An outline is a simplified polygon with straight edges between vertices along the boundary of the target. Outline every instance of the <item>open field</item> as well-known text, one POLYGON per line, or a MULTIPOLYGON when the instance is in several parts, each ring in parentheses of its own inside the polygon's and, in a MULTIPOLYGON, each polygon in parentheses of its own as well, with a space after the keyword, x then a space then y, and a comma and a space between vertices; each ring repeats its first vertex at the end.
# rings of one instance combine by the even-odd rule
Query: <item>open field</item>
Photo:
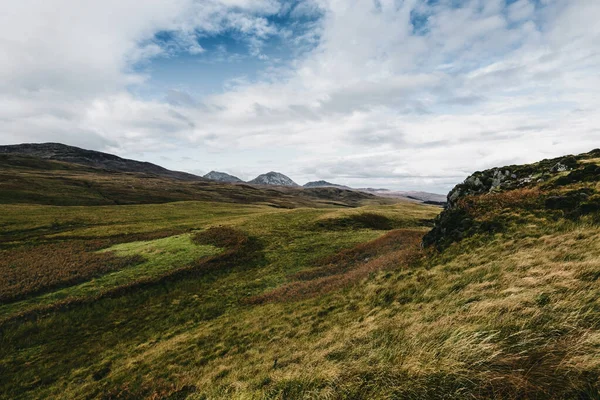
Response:
MULTIPOLYGON (((160 210, 181 207, 209 210, 214 205, 179 203, 127 207, 163 215, 154 226, 138 214, 116 210, 103 222, 77 209, 47 217, 63 222, 76 216, 87 223, 36 238, 40 246, 78 241, 94 243, 93 254, 144 258, 134 265, 100 275, 91 280, 2 305, 0 312, 4 319, 32 309, 31 316, 4 323, 2 330, 2 391, 6 398, 212 398, 384 398, 394 393, 399 398, 495 397, 517 397, 524 391, 541 398, 555 391, 565 397, 586 392, 591 399, 597 388, 590 379, 598 373, 600 310, 596 288, 600 273, 600 230, 587 220, 530 224, 525 231, 515 226, 496 236, 475 234, 439 254, 427 255, 420 250, 419 239, 428 228, 419 225, 436 215, 439 209, 412 204, 344 209, 312 209, 274 210, 270 207, 216 208, 211 217, 171 215, 172 226, 160 210), (163 277, 189 263, 200 268, 212 259, 217 267, 171 279, 147 279, 145 285, 130 286, 135 280, 163 277), (223 263, 218 259, 238 242, 253 239, 258 241, 223 263), (377 227, 387 220, 386 230, 352 226, 352 215, 363 225, 370 218, 377 227), (129 237, 116 235, 125 227, 133 227, 129 237), (57 303, 55 311, 32 312, 57 303), (125 290, 110 292, 124 284, 125 290)), ((18 240, 7 242, 12 252, 24 245, 36 252, 31 236, 22 242, 18 240)), ((45 220, 30 220, 32 229, 46 224, 45 220)), ((23 218, 18 211, 7 220, 23 218)))
POLYGON ((0 400, 600 400, 600 0, 0 0, 0 400))
MULTIPOLYGON (((0 319, 3 323, 2 348, 3 393, 9 398, 41 398, 58 395, 69 385, 79 381, 82 371, 102 370, 116 358, 126 361, 141 344, 191 329, 206 329, 211 322, 271 306, 255 304, 254 298, 266 294, 280 286, 338 276, 344 277, 339 283, 301 297, 312 297, 350 286, 379 270, 390 267, 404 256, 399 254, 381 265, 366 263, 368 269, 356 264, 368 256, 376 260, 391 250, 385 247, 382 255, 362 244, 392 234, 395 239, 407 238, 399 247, 419 252, 419 240, 440 208, 407 203, 385 206, 365 206, 357 209, 323 208, 276 209, 268 206, 197 202, 121 206, 65 207, 34 205, 8 205, 0 218, 3 252, 14 257, 4 258, 0 266, 4 272, 11 271, 22 287, 13 287, 2 281, 6 297, 0 306, 0 319), (340 270, 326 271, 314 278, 296 276, 308 269, 325 269, 334 263, 338 251, 347 260, 340 270), (26 255, 55 280, 47 283, 36 271, 17 263, 26 255), (88 260, 115 260, 110 268, 98 269, 88 260), (74 269, 79 274, 73 276, 70 267, 87 265, 89 270, 74 269), (347 274, 362 269, 369 273, 347 274)), ((88 394, 112 396, 103 380, 89 376, 93 383, 88 394)), ((77 383, 68 397, 83 396, 82 386, 77 383)), ((133 391, 130 396, 136 397, 143 393, 133 391)))
POLYGON ((600 397, 600 220, 597 205, 600 176, 588 174, 595 162, 580 163, 586 166, 529 186, 463 196, 439 217, 440 208, 411 203, 372 204, 354 208, 317 205, 291 209, 202 201, 128 205, 62 207, 27 204, 5 205, 0 220, 2 262, 0 321, 0 397, 8 399, 89 398, 118 399, 488 399, 594 399, 600 397), (571 173, 585 178, 573 183, 571 173), (431 246, 421 247, 424 234, 431 246))

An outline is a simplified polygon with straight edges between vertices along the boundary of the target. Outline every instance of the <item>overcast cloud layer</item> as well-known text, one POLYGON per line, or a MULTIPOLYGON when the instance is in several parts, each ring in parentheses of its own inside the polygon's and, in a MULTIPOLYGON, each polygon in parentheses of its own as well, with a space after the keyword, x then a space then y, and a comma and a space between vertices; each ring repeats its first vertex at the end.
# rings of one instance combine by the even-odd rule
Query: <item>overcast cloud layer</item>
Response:
POLYGON ((475 170, 600 148, 600 0, 484 0, 474 1, 364 0, 308 0, 297 2, 270 0, 87 0, 8 0, 0 12, 0 142, 4 144, 55 141, 155 162, 173 169, 203 173, 215 168, 249 178, 269 170, 282 171, 300 183, 321 178, 355 186, 372 186, 445 192, 475 170), (186 65, 185 84, 171 84, 170 78, 182 73, 179 65, 186 65))

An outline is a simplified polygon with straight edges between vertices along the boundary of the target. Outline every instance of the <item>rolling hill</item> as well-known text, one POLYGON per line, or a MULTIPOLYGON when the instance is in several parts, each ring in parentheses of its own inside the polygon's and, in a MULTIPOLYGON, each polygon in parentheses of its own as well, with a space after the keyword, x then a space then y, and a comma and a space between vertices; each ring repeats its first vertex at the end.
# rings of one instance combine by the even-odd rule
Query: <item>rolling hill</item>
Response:
POLYGON ((294 208, 300 206, 317 206, 338 205, 352 207, 368 202, 389 203, 372 195, 356 192, 332 192, 326 188, 307 191, 292 187, 258 187, 242 184, 233 185, 227 182, 216 182, 189 174, 170 171, 152 164, 120 158, 112 155, 85 150, 63 145, 50 144, 46 145, 21 145, 0 147, 0 204, 23 203, 58 205, 117 205, 163 203, 178 201, 205 201, 254 204, 268 204, 274 207, 294 208))
MULTIPOLYGON (((413 202, 369 203, 353 208, 321 203, 299 195, 325 189, 338 199, 352 192, 338 188, 286 189, 286 201, 302 206, 286 209, 267 204, 201 200, 146 204, 61 207, 29 202, 4 202, 0 220, 0 399, 91 398, 114 399, 490 399, 592 399, 600 397, 600 149, 584 154, 477 172, 451 190, 445 210, 413 202)), ((67 174, 98 174, 97 170, 51 163, 59 181, 67 174)), ((7 172, 32 174, 32 158, 19 158, 21 166, 10 163, 7 172)))
POLYGON ((350 189, 348 186, 340 185, 331 183, 323 180, 318 180, 320 181, 314 181, 308 182, 302 186, 305 187, 310 188, 319 187, 337 187, 341 188, 350 189))
POLYGON ((204 179, 198 176, 184 172, 172 171, 157 165, 151 163, 125 159, 111 154, 95 151, 83 149, 77 147, 56 143, 31 143, 29 144, 24 144, 0 146, 0 155, 19 155, 28 156, 45 160, 58 161, 81 165, 109 171, 128 173, 142 173, 148 175, 154 175, 158 177, 189 181, 203 181, 204 179))

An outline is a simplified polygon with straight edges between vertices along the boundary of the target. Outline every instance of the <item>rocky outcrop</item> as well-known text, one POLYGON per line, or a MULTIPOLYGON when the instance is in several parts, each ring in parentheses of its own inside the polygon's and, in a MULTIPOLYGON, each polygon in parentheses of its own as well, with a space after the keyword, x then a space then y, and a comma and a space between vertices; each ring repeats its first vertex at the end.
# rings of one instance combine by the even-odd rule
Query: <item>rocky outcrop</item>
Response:
POLYGON ((455 186, 450 192, 447 197, 447 208, 452 208, 456 205, 458 200, 466 196, 477 195, 515 189, 529 186, 545 182, 559 173, 575 170, 579 165, 577 158, 572 155, 563 157, 541 161, 537 163, 525 165, 515 165, 499 168, 493 168, 488 170, 475 172, 462 183, 455 186))
POLYGON ((596 182, 600 182, 600 148, 587 153, 575 156, 570 155, 525 165, 515 165, 476 172, 454 187, 447 196, 447 203, 443 212, 436 217, 432 230, 424 236, 423 245, 443 249, 452 243, 477 233, 493 233, 503 230, 514 208, 526 209, 530 212, 541 213, 553 218, 576 218, 596 213, 600 216, 600 196, 595 188, 596 182), (499 210, 489 209, 495 206, 508 209, 504 216, 499 210), (532 189, 527 193, 516 189, 532 189), (506 192, 515 191, 509 196, 506 192))

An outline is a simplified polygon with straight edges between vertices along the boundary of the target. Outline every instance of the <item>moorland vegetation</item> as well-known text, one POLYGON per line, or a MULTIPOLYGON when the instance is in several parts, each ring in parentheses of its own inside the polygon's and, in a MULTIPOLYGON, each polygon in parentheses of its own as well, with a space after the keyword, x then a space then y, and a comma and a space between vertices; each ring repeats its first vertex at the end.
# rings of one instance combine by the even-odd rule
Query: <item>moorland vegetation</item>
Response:
MULTIPOLYGON (((123 180, 150 179, 130 174, 116 174, 113 181, 103 172, 63 164, 71 179, 58 174, 55 180, 28 159, 28 166, 3 169, 3 175, 22 176, 39 185, 20 186, 16 177, 4 196, 0 223, 0 377, 0 397, 8 399, 56 398, 151 399, 487 399, 595 399, 600 395, 600 173, 600 150, 586 154, 478 172, 451 191, 447 209, 407 202, 379 202, 370 197, 319 197, 252 189, 253 195, 240 204, 226 188, 212 189, 191 200, 176 197, 154 202, 143 192, 122 189, 123 180), (113 197, 125 190, 135 204, 103 203, 96 189, 113 197), (95 179, 104 183, 85 188, 75 183, 95 179), (65 206, 74 190, 82 204, 65 206)), ((180 186, 185 193, 193 183, 168 183, 167 195, 180 186)))

